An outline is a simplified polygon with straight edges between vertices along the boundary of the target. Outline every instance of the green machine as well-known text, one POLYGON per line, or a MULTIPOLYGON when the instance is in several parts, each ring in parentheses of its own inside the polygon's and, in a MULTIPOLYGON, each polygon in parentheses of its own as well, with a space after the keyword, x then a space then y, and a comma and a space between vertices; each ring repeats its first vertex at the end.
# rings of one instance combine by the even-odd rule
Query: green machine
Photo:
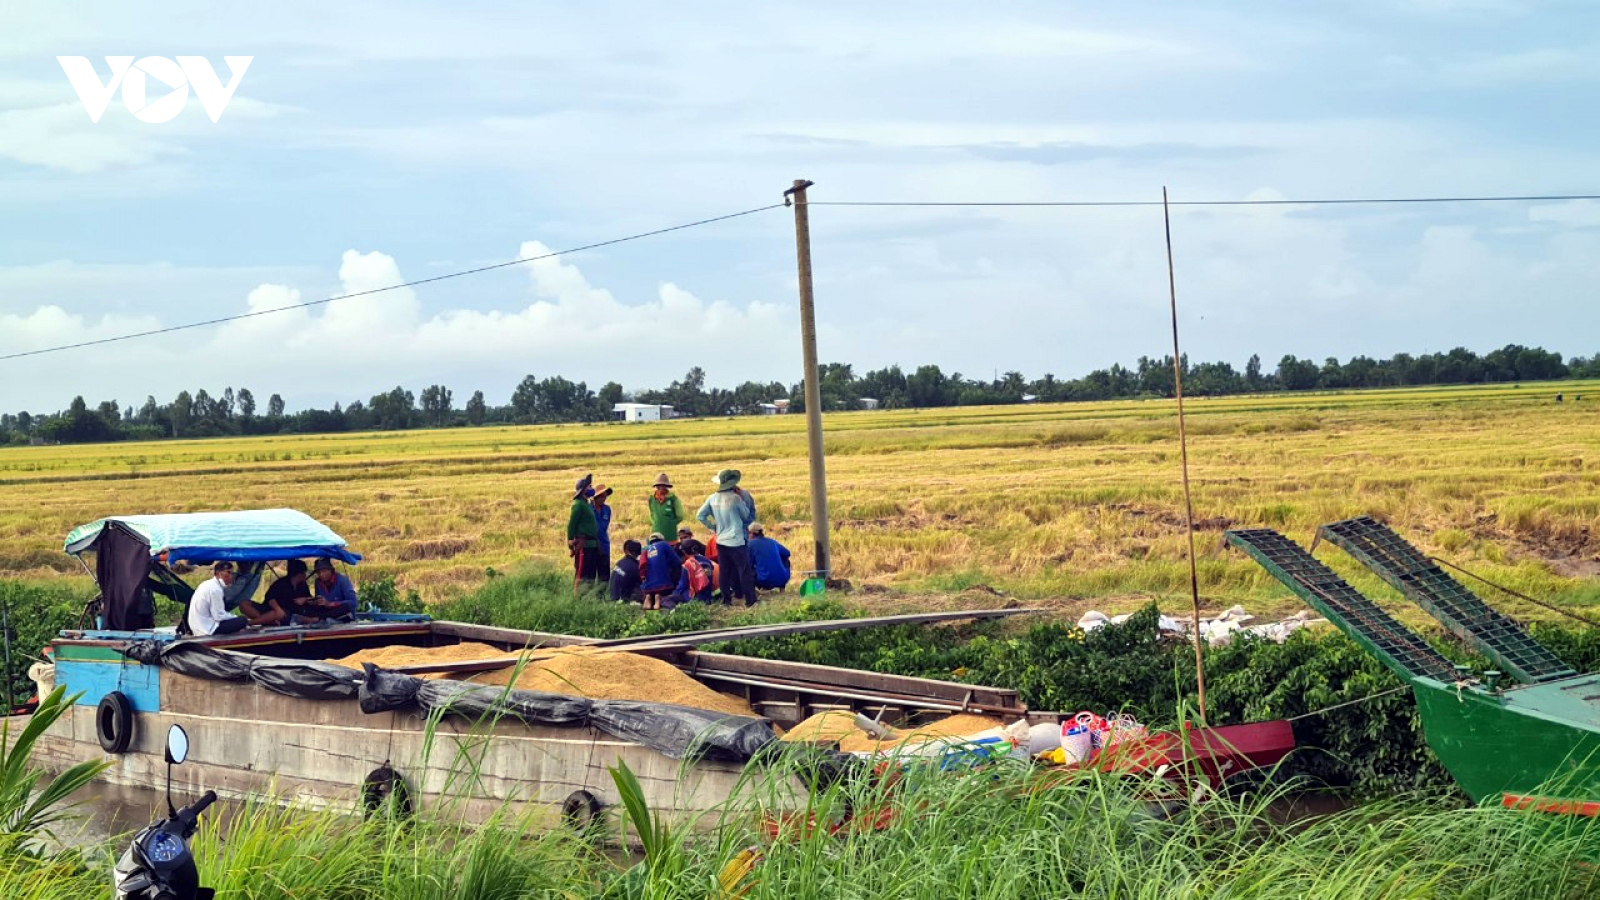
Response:
POLYGON ((1448 661, 1422 639, 1297 544, 1270 529, 1229 530, 1227 540, 1250 555, 1273 576, 1408 683, 1416 697, 1428 745, 1466 793, 1475 800, 1581 816, 1600 816, 1600 675, 1578 675, 1514 621, 1496 611, 1388 527, 1366 516, 1323 525, 1317 535, 1345 551, 1498 666, 1478 679, 1448 661))

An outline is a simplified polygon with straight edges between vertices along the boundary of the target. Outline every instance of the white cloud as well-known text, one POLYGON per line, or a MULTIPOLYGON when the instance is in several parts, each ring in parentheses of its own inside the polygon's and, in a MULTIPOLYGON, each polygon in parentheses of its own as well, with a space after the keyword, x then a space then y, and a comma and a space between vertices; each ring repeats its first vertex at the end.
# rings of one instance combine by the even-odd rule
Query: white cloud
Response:
MULTIPOLYGON (((561 374, 595 386, 616 379, 634 388, 661 386, 693 365, 703 365, 718 384, 768 378, 799 367, 790 314, 776 303, 708 301, 673 283, 659 283, 654 295, 628 303, 590 282, 577 266, 553 256, 527 264, 528 304, 514 311, 453 309, 423 317, 414 289, 403 288, 243 319, 222 325, 204 337, 165 336, 41 356, 27 362, 28 379, 0 378, 0 408, 64 406, 74 393, 96 398, 111 395, 124 402, 227 384, 319 402, 358 400, 398 383, 417 389, 435 382, 504 398, 523 374, 561 374)), ((83 316, 49 304, 26 314, 0 315, 0 354, 162 327, 155 317, 83 316)), ((356 293, 401 284, 405 275, 388 254, 350 250, 341 257, 340 293, 356 293)), ((257 313, 297 306, 306 300, 301 290, 283 284, 260 284, 234 310, 216 309, 211 314, 257 313)), ((520 246, 523 259, 550 253, 544 244, 532 240, 520 246)))
POLYGON ((1567 227, 1588 228, 1600 227, 1600 203, 1592 200, 1575 200, 1553 204, 1532 206, 1528 211, 1528 221, 1538 223, 1550 223, 1567 227))
POLYGON ((60 169, 76 173, 88 173, 114 166, 137 166, 180 151, 129 117, 131 124, 114 122, 107 116, 98 126, 90 121, 81 104, 74 102, 50 106, 0 111, 0 157, 25 164, 60 169))

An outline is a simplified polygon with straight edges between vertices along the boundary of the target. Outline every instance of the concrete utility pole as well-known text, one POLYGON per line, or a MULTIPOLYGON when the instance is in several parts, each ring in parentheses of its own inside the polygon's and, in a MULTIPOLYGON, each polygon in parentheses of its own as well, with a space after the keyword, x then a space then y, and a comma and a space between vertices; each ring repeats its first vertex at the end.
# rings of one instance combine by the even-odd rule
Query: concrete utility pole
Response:
POLYGON ((795 216, 799 292, 804 374, 804 398, 807 420, 810 491, 815 553, 815 569, 818 575, 826 577, 831 573, 831 559, 818 360, 817 356, 810 240, 806 191, 814 182, 798 178, 785 193, 786 199, 792 196, 795 216))

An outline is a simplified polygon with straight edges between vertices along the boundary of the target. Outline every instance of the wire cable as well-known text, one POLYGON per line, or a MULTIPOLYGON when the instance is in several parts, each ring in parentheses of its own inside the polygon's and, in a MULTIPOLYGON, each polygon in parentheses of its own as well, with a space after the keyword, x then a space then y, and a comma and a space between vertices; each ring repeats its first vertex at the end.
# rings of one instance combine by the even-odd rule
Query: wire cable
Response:
POLYGON ((784 202, 675 225, 530 257, 525 257, 381 287, 283 306, 139 332, 14 353, 0 356, 0 362, 216 325, 289 311, 323 305, 339 300, 349 299, 433 283, 584 251, 615 245, 742 217, 785 207, 784 202))
MULTIPOLYGON (((1392 198, 1338 198, 1172 201, 1167 205, 1179 207, 1284 206, 1475 203, 1492 202, 1549 202, 1583 200, 1600 200, 1600 194, 1564 194, 1560 195, 1518 195, 1392 198)), ((1162 200, 1092 201, 813 201, 812 206, 883 207, 1159 207, 1164 205, 1162 200)))

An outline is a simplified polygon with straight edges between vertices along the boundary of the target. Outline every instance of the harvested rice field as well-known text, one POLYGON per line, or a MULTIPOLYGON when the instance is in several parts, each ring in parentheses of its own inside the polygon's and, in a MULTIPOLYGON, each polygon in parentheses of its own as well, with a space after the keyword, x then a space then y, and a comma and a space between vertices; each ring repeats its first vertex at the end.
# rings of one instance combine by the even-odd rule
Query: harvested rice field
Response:
MULTIPOLYGON (((567 425, 0 449, 0 578, 50 579, 82 575, 58 547, 69 528, 107 514, 212 510, 222 496, 235 508, 292 506, 324 520, 367 557, 357 579, 387 576, 433 600, 480 584, 488 567, 503 569, 532 560, 564 562, 564 521, 572 483, 586 471, 615 488, 613 542, 646 535, 648 487, 658 471, 669 471, 686 506, 697 508, 718 468, 741 468, 767 528, 804 560, 809 555, 809 516, 803 416, 774 416, 632 424, 567 425)), ((1319 523, 1359 514, 1381 516, 1423 548, 1524 591, 1570 604, 1600 601, 1600 383, 1565 383, 1268 395, 1194 400, 1189 423, 1202 590, 1217 609, 1240 603, 1256 613, 1292 603, 1266 574, 1220 539, 1226 527, 1272 526, 1306 543, 1319 523)), ((1187 592, 1178 445, 1170 400, 832 413, 825 417, 836 573, 861 588, 927 596, 977 588, 1117 612, 1187 592)), ((1336 550, 1318 554, 1364 589, 1382 592, 1377 583, 1336 550)))

